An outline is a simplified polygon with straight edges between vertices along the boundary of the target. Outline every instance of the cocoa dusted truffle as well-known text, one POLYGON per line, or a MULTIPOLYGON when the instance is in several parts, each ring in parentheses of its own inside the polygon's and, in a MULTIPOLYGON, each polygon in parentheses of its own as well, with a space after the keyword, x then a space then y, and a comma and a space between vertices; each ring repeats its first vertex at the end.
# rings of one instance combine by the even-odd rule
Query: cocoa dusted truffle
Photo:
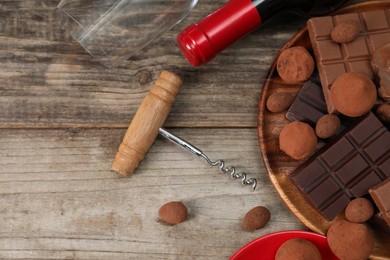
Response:
POLYGON ((336 42, 339 43, 346 43, 351 42, 358 36, 360 32, 359 25, 357 22, 351 20, 347 20, 336 25, 333 29, 331 33, 331 39, 336 42))
POLYGON ((331 87, 330 92, 331 99, 336 110, 343 114, 347 116, 353 117, 357 117, 366 114, 374 105, 376 101, 377 95, 376 87, 372 80, 364 74, 353 72, 349 72, 343 74, 337 78, 334 82, 331 87))
POLYGON ((288 93, 282 92, 284 93, 275 93, 269 96, 266 103, 266 106, 269 111, 273 113, 278 113, 287 110, 290 106, 294 100, 295 96, 294 94, 288 93))
POLYGON ((318 137, 323 138, 328 138, 336 134, 341 125, 341 122, 337 115, 331 114, 325 114, 319 118, 316 124, 316 133, 318 137))
POLYGON ((297 160, 301 160, 306 158, 315 150, 317 143, 317 137, 313 128, 309 124, 302 122, 296 121, 288 124, 283 128, 279 136, 279 143, 280 149, 293 158, 297 160))
POLYGON ((160 207, 159 212, 159 219, 168 224, 174 225, 183 222, 187 219, 188 214, 188 210, 187 208, 182 202, 178 201, 173 201, 165 204, 160 207))
POLYGON ((244 217, 242 224, 242 226, 245 230, 250 231, 254 231, 258 229, 262 228, 269 222, 271 215, 270 211, 265 207, 261 206, 257 206, 249 211, 244 217))
POLYGON ((368 199, 364 198, 357 198, 353 200, 347 205, 345 212, 345 215, 346 219, 352 222, 361 223, 365 222, 371 218, 374 214, 374 208, 372 204, 368 199))
POLYGON ((327 240, 330 247, 332 251, 335 255, 341 259, 345 259, 364 260, 368 258, 372 251, 374 246, 374 240, 373 236, 370 232, 365 224, 360 223, 356 223, 350 222, 346 220, 340 220, 332 223, 327 233, 327 240))
POLYGON ((285 82, 294 84, 296 83, 300 83, 310 78, 314 70, 315 64, 313 58, 305 48, 300 46, 296 46, 298 47, 293 47, 283 50, 279 56, 277 62, 277 70, 279 75, 285 82))
POLYGON ((276 253, 275 260, 303 260, 307 259, 314 260, 321 260, 322 258, 320 252, 316 246, 311 242, 305 239, 299 238, 294 238, 288 240, 282 244, 279 248, 276 253))

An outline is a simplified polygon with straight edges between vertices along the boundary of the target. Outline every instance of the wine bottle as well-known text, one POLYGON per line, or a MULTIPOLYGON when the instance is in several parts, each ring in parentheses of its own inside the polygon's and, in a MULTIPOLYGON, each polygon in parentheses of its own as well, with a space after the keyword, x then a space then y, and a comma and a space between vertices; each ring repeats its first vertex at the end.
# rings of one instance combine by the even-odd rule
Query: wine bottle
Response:
POLYGON ((318 16, 327 14, 335 10, 344 4, 349 0, 231 0, 197 23, 191 25, 185 29, 176 37, 180 48, 187 59, 193 66, 198 66, 209 61, 231 44, 254 30, 273 17, 277 14, 283 11, 292 11, 311 16, 318 16))

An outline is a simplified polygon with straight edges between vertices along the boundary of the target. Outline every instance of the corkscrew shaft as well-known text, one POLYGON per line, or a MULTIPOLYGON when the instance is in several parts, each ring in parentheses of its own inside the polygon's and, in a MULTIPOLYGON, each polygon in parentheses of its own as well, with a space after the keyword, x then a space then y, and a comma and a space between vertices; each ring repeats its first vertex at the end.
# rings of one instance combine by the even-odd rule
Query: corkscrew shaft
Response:
POLYGON ((196 155, 205 159, 209 165, 214 166, 218 166, 222 173, 230 174, 233 179, 240 179, 243 185, 251 185, 253 190, 255 190, 257 185, 257 179, 253 178, 248 179, 246 173, 242 172, 237 172, 234 166, 225 167, 225 162, 222 160, 213 161, 205 154, 201 150, 190 143, 179 137, 169 132, 163 128, 159 128, 159 134, 167 139, 180 146, 184 148, 190 152, 196 155))

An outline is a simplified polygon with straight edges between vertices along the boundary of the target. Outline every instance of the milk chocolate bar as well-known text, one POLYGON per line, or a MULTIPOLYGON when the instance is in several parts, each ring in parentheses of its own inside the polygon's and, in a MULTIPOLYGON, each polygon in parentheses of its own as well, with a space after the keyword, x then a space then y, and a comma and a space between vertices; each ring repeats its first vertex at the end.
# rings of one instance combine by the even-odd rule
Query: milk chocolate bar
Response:
POLYGON ((371 62, 372 67, 378 82, 379 82, 379 90, 378 92, 380 96, 383 100, 390 101, 390 65, 389 67, 390 61, 390 44, 386 44, 386 45, 379 49, 374 52, 371 62))
MULTIPOLYGON (((389 227, 390 225, 390 178, 388 178, 388 179, 374 187, 372 187, 369 191, 369 193, 372 198, 380 211, 381 214, 384 219, 388 225, 389 227)), ((389 147, 390 143, 387 144, 389 147)), ((387 170, 390 171, 389 167, 387 170)))
POLYGON ((390 42, 390 10, 378 10, 364 12, 322 17, 317 17, 309 19, 307 24, 308 30, 320 77, 325 99, 327 104, 329 113, 335 112, 335 109, 330 99, 330 86, 337 77, 346 72, 359 72, 365 74, 373 79, 373 72, 371 66, 371 57, 374 52, 386 44, 390 42), (356 21, 360 27, 360 34, 352 42, 346 43, 337 43, 331 40, 331 30, 338 24, 348 20, 356 21))
POLYGON ((308 202, 312 204, 326 219, 331 220, 346 207, 349 202, 354 198, 361 197, 368 194, 369 189, 390 177, 390 133, 374 114, 370 112, 356 124, 345 132, 338 138, 323 148, 289 175, 289 177, 304 195, 308 202))

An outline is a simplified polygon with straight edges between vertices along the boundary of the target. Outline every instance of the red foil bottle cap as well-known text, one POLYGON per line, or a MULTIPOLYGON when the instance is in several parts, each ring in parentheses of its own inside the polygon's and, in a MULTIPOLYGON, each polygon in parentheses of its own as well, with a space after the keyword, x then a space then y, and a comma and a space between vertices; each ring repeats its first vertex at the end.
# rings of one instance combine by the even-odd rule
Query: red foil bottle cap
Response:
POLYGON ((206 35, 197 24, 192 24, 180 33, 177 38, 178 43, 180 48, 187 59, 193 66, 199 66, 204 63, 205 63, 212 59, 216 54, 216 52, 206 35))
POLYGON ((214 12, 209 15, 199 22, 191 25, 185 29, 178 35, 177 39, 179 46, 187 60, 194 66, 198 66, 211 60, 220 52, 235 41, 252 31, 261 25, 261 17, 252 0, 231 0, 214 12))

